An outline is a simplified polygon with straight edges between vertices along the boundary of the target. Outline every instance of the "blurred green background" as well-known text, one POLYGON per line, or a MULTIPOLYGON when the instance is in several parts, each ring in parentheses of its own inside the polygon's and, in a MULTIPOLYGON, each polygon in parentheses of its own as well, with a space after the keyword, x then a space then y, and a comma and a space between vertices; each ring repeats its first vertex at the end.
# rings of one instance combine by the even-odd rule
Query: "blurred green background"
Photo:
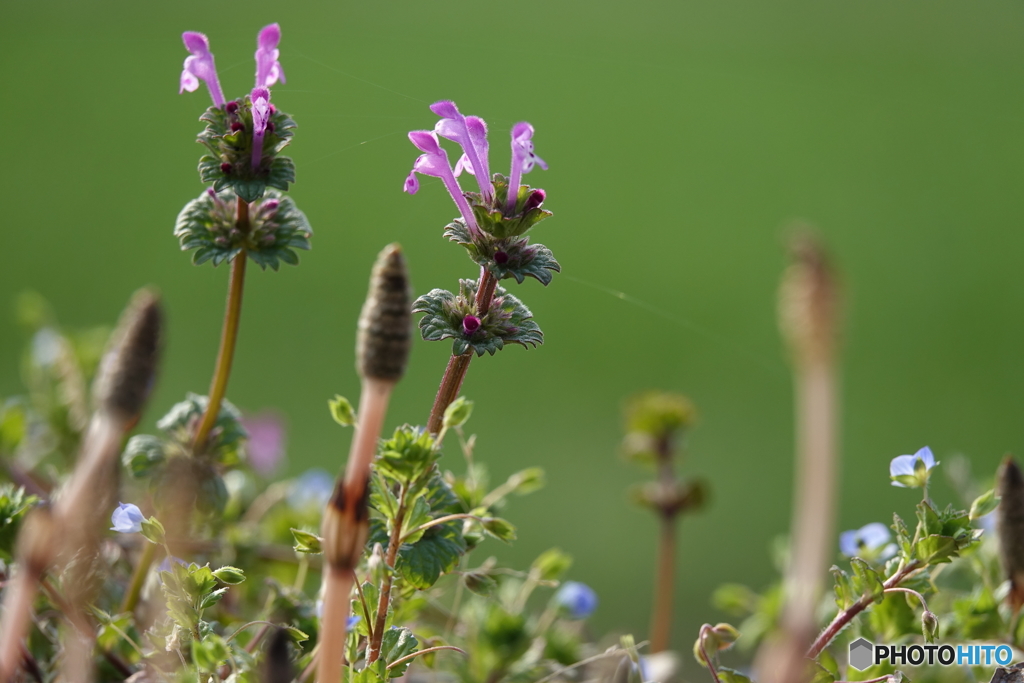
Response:
MULTIPOLYGON (((538 350, 513 349, 473 362, 464 390, 478 404, 470 427, 479 435, 478 454, 499 478, 532 463, 547 469, 550 486, 509 509, 521 540, 498 556, 520 567, 545 548, 560 545, 577 559, 571 576, 595 586, 602 601, 592 625, 646 635, 656 524, 626 502, 625 486, 646 476, 618 458, 621 400, 633 391, 653 387, 685 391, 701 409, 683 471, 707 476, 715 489, 710 509, 682 523, 675 645, 686 649, 701 622, 718 620, 708 595, 723 580, 763 585, 772 574, 768 542, 788 527, 792 450, 791 388, 773 314, 786 227, 797 219, 817 224, 842 268, 847 293, 841 529, 911 513, 916 495, 887 485, 888 459, 929 444, 941 461, 963 452, 986 477, 1005 451, 1024 451, 1024 286, 1021 282, 1024 155, 1024 8, 1017 2, 900 1, 812 2, 409 2, 305 2, 5 2, 0 33, 4 79, 0 307, 9 312, 16 293, 30 287, 49 298, 67 328, 113 322, 134 288, 152 282, 164 292, 171 326, 166 361, 148 418, 150 423, 188 390, 206 392, 217 346, 229 270, 192 266, 171 234, 176 213, 202 189, 196 172, 198 117, 210 102, 205 91, 178 96, 183 29, 208 33, 228 97, 251 88, 256 31, 279 20, 287 84, 274 87, 274 102, 297 119, 295 197, 315 229, 312 251, 278 273, 250 270, 230 399, 246 410, 277 409, 289 420, 289 471, 341 467, 350 437, 330 420, 325 399, 337 392, 355 398, 354 328, 374 254, 389 240, 404 244, 418 294, 475 275, 475 267, 440 232, 456 211, 438 181, 425 180, 417 197, 400 191, 416 153, 404 133, 434 125, 427 104, 447 97, 491 124, 492 169, 508 164, 507 130, 519 119, 535 124, 537 151, 552 167, 527 178, 547 190, 554 216, 533 237, 551 247, 565 269, 546 290, 532 280, 514 290, 533 309, 548 341, 538 350)), ((451 345, 417 342, 389 422, 424 422, 451 345)), ((0 314, 0 396, 19 391, 18 361, 24 340, 10 313, 0 314)))

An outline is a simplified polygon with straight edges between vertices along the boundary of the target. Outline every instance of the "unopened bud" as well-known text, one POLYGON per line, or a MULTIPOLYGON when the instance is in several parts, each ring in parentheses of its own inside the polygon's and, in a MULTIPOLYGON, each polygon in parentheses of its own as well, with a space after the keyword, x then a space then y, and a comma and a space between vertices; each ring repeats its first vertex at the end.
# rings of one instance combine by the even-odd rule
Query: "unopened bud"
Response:
POLYGON ((998 534, 1002 567, 1012 586, 1007 600, 1015 612, 1024 604, 1024 475, 1015 461, 1011 456, 1006 456, 997 475, 997 490, 1000 500, 997 510, 998 522, 998 534))
POLYGON ((339 481, 331 498, 325 509, 321 525, 322 546, 325 560, 330 566, 341 569, 354 569, 360 561, 369 532, 369 514, 368 507, 370 486, 368 481, 362 482, 361 490, 346 491, 344 481, 339 481))
POLYGON ((779 314, 780 326, 784 337, 789 343, 793 354, 799 361, 830 360, 835 347, 837 334, 838 292, 834 274, 823 247, 815 237, 807 232, 794 238, 791 248, 793 261, 784 275, 779 294, 779 314))
POLYGON ((410 285, 405 262, 398 244, 391 244, 384 248, 377 258, 371 274, 369 291, 359 319, 357 338, 357 369, 362 377, 396 381, 403 375, 410 348, 412 324, 410 285))
POLYGON ((104 358, 94 386, 94 395, 99 406, 128 420, 134 420, 139 416, 149 395, 156 372, 161 347, 162 313, 159 298, 153 291, 144 289, 137 292, 123 314, 104 358))

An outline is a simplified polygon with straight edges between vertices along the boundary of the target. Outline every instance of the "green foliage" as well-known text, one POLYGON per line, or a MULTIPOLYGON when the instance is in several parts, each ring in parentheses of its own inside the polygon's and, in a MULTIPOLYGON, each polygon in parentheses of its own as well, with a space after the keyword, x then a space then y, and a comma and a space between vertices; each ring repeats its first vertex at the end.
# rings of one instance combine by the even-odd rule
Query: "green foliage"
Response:
POLYGON ((298 209, 292 199, 276 190, 267 190, 265 196, 249 205, 248 230, 239 230, 236 212, 237 196, 231 188, 216 192, 207 189, 197 198, 190 201, 178 215, 174 231, 183 251, 194 250, 193 263, 197 266, 209 260, 214 266, 232 259, 240 253, 244 253, 264 270, 269 267, 277 271, 281 262, 295 265, 299 262, 295 249, 309 250, 312 230, 304 213, 298 209))
POLYGON ((521 285, 527 277, 533 277, 545 286, 551 283, 554 272, 560 272, 561 268, 550 249, 542 244, 530 244, 528 237, 514 237, 498 238, 485 232, 472 236, 463 218, 457 218, 445 228, 444 235, 452 241, 464 246, 471 260, 490 271, 499 280, 513 278, 521 285))
POLYGON ((268 186, 283 191, 296 179, 293 160, 278 155, 289 143, 296 125, 288 115, 277 109, 271 116, 268 129, 263 142, 263 157, 258 168, 252 167, 252 142, 253 124, 250 98, 247 96, 236 101, 239 107, 232 113, 226 108, 210 107, 199 119, 207 124, 197 140, 211 152, 200 159, 199 168, 201 180, 205 183, 212 183, 217 192, 229 187, 247 202, 253 202, 262 197, 268 186))
POLYGON ((0 556, 4 561, 9 562, 13 559, 16 539, 25 515, 38 501, 37 496, 26 494, 24 487, 18 487, 10 483, 0 484, 0 556))
POLYGON ((336 396, 328 401, 329 409, 334 420, 341 426, 353 426, 356 421, 356 416, 354 408, 347 398, 340 395, 334 395, 336 396))
POLYGON ((525 211, 527 200, 535 190, 521 183, 515 208, 509 217, 505 217, 504 208, 507 200, 509 179, 500 174, 494 174, 492 181, 495 192, 493 202, 486 202, 479 193, 466 193, 480 229, 494 238, 501 239, 521 236, 539 222, 551 216, 552 213, 537 206, 525 211))
POLYGON ((499 286, 495 289, 495 296, 488 311, 481 319, 481 326, 468 335, 464 330, 463 321, 467 315, 476 315, 475 298, 478 283, 473 280, 460 280, 459 295, 436 288, 414 301, 413 312, 425 313, 419 324, 423 340, 438 341, 448 338, 453 338, 453 355, 461 355, 471 349, 480 357, 486 352, 492 355, 509 343, 519 344, 525 347, 543 344, 543 333, 533 320, 531 311, 518 299, 499 286))

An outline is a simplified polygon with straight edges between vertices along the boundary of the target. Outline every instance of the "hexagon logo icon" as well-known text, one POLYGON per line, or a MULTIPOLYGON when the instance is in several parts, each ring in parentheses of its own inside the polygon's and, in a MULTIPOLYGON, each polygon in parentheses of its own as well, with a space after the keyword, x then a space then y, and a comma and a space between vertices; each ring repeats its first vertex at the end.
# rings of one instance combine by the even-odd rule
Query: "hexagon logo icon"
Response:
POLYGON ((863 671, 868 668, 873 664, 874 656, 873 658, 874 645, 862 637, 849 644, 849 665, 859 671, 863 671))

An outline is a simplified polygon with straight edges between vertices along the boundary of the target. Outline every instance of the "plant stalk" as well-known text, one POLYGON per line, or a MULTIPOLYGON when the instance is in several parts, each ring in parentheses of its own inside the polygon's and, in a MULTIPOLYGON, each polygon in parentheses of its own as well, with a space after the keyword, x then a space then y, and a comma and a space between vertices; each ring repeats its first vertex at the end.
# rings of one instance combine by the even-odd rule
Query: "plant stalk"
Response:
MULTIPOLYGON (((447 408, 458 396, 472 357, 472 350, 460 356, 454 355, 450 358, 442 379, 431 410, 427 425, 428 432, 436 436, 440 433, 443 423, 444 413, 447 408)), ((487 314, 491 305, 497 284, 497 280, 487 268, 482 266, 475 300, 476 314, 481 318, 487 314)))
POLYGON ((150 567, 155 557, 157 546, 153 543, 145 541, 142 551, 137 564, 133 572, 129 586, 122 603, 120 612, 125 613, 133 612, 138 602, 144 582, 150 567))
MULTIPOLYGON (((870 596, 862 596, 858 601, 845 610, 839 613, 833 620, 821 633, 812 644, 806 655, 808 659, 816 659, 831 642, 858 614, 866 609, 872 602, 870 596)), ((898 571, 883 584, 885 591, 896 587, 912 573, 919 568, 916 559, 898 571)))
POLYGON ((669 646, 673 608, 676 543, 676 516, 662 516, 658 556, 658 564, 655 595, 655 602, 651 628, 651 652, 655 653, 667 650, 669 646))
POLYGON ((346 624, 349 614, 349 599, 353 582, 353 574, 351 569, 343 569, 329 564, 325 570, 323 608, 319 642, 326 646, 319 651, 317 667, 317 681, 323 683, 340 681, 344 654, 344 646, 346 635, 346 624), (341 643, 340 651, 333 644, 341 643))
POLYGON ((406 490, 403 485, 400 495, 398 509, 385 558, 386 565, 378 602, 376 620, 373 630, 373 637, 367 648, 367 663, 372 664, 379 658, 382 639, 383 638, 393 581, 393 576, 389 567, 394 568, 401 545, 401 534, 406 512, 406 490))
MULTIPOLYGON (((198 453, 205 447, 208 437, 218 418, 222 401, 225 395, 233 361, 240 321, 247 256, 244 248, 232 259, 228 295, 220 345, 210 389, 207 408, 196 431, 193 442, 193 450, 198 453)), ((237 216, 236 223, 239 230, 246 234, 250 230, 249 205, 239 197, 237 205, 237 216)))

